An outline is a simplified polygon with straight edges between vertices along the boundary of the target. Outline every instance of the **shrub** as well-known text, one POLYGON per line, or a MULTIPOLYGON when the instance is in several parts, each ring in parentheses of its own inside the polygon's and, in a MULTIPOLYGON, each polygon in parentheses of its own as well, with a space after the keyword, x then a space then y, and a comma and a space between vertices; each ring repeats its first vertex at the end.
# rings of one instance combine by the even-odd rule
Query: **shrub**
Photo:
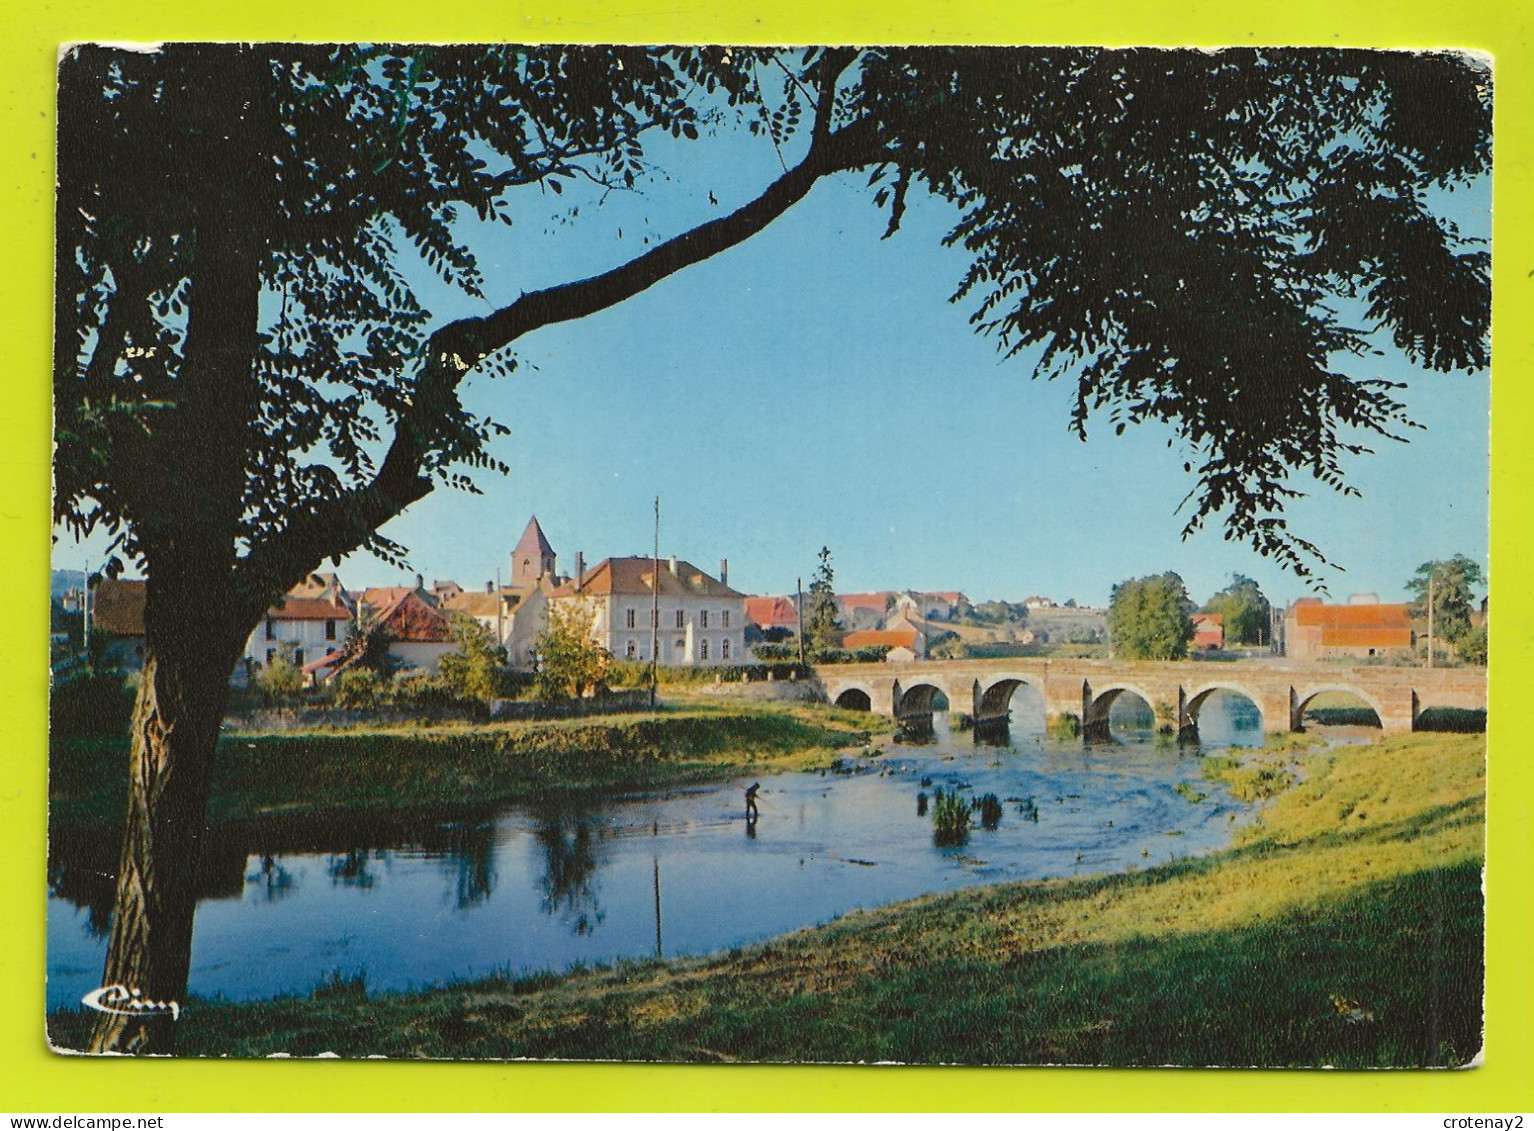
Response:
POLYGON ((458 614, 453 617, 451 630, 457 646, 456 652, 441 657, 439 665, 439 677, 444 687, 460 699, 484 701, 503 696, 506 690, 506 684, 502 674, 507 660, 506 650, 495 643, 494 635, 489 629, 473 618, 458 614))
POLYGON ((296 698, 303 688, 304 678, 302 671, 294 661, 292 645, 284 645, 279 653, 259 671, 255 678, 256 686, 268 703, 273 704, 286 702, 296 698))
POLYGON ((352 668, 338 674, 333 683, 333 699, 338 707, 356 709, 372 709, 378 705, 382 695, 382 682, 376 672, 368 668, 352 668))
POLYGON ((424 673, 416 672, 396 677, 388 696, 394 705, 409 710, 431 710, 455 707, 458 701, 451 691, 438 680, 424 673))
POLYGON ((961 845, 967 842, 970 823, 970 807, 960 795, 958 790, 944 790, 940 788, 935 791, 931 812, 933 817, 933 836, 935 844, 941 846, 961 845))
POLYGON ((973 808, 979 809, 981 825, 988 830, 993 830, 998 827, 1002 814, 1002 805, 996 793, 987 793, 973 803, 973 808))
POLYGON ((534 650, 537 658, 536 695, 541 701, 552 702, 568 698, 579 698, 605 684, 613 657, 593 636, 594 610, 580 605, 565 607, 550 605, 547 629, 538 636, 534 650))

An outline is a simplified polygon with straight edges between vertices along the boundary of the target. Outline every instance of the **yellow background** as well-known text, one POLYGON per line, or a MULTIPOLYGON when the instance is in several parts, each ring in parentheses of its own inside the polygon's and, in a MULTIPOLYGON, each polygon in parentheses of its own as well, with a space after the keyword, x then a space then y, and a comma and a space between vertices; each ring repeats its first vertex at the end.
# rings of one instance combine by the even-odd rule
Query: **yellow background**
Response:
POLYGON ((1531 483, 1531 326, 1534 265, 1530 155, 1534 145, 1534 64, 1527 0, 1297 0, 1261 6, 1243 2, 1039 2, 943 3, 936 0, 780 0, 755 6, 659 0, 558 0, 450 5, 390 0, 273 0, 245 5, 186 0, 76 0, 12 6, 0 48, 4 257, 0 267, 7 392, 0 415, 0 526, 10 613, 0 638, 0 695, 9 741, 0 757, 0 923, 0 1111, 25 1112, 280 1110, 838 1109, 843 1110, 1267 1110, 1504 1112, 1530 1108, 1531 997, 1530 744, 1517 709, 1534 677, 1529 634, 1534 548, 1526 491, 1531 483), (1496 56, 1496 136, 1492 528, 1493 637, 1486 1065, 1461 1072, 1386 1072, 696 1067, 298 1062, 95 1061, 51 1055, 43 1036, 45 773, 53 71, 58 44, 72 40, 447 40, 1068 43, 1206 45, 1269 43, 1474 48, 1496 56))

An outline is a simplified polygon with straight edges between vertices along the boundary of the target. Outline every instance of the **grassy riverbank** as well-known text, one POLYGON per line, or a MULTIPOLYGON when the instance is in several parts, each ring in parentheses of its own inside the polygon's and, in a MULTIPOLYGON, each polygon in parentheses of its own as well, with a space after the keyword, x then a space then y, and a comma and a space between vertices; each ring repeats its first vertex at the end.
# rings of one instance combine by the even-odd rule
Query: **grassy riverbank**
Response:
MULTIPOLYGON (((461 984, 425 993, 368 995, 360 984, 333 985, 308 998, 239 1005, 193 1001, 184 1013, 181 1052, 196 1055, 310 1054, 631 1059, 1383 1066, 1464 1064, 1480 1047, 1483 928, 1480 874, 1484 819, 1484 741, 1478 736, 1414 735, 1363 746, 1297 752, 1302 780, 1266 802, 1261 816, 1229 851, 1128 874, 974 889, 888 907, 706 960, 626 964, 611 970, 461 984)), ((80 1015, 54 1017, 55 1039, 68 1041, 80 1015)))
MULTIPOLYGON (((838 749, 866 741, 869 718, 806 704, 700 703, 655 712, 563 720, 288 732, 278 735, 230 734, 221 741, 214 765, 208 816, 213 823, 319 811, 362 810, 384 814, 411 809, 538 799, 586 790, 620 791, 660 789, 740 775, 827 766, 838 749)), ((50 750, 50 819, 56 832, 120 822, 126 790, 127 752, 124 739, 60 739, 50 750)))

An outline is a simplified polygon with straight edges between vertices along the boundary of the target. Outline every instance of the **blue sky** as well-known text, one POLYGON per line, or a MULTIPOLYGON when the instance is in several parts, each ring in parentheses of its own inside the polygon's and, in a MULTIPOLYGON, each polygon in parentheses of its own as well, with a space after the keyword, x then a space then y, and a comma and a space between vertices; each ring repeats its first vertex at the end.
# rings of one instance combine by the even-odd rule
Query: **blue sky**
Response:
MULTIPOLYGON (((754 240, 676 275, 617 308, 522 339, 511 378, 471 378, 466 401, 514 430, 496 446, 511 476, 479 475, 482 497, 440 489, 385 528, 423 575, 480 586, 500 570, 530 514, 536 514, 568 571, 579 549, 587 558, 650 552, 655 495, 663 497, 662 548, 711 571, 728 556, 731 585, 748 592, 785 592, 812 573, 820 546, 831 547, 839 589, 961 589, 976 600, 1036 594, 1102 605, 1117 580, 1173 569, 1201 602, 1239 572, 1256 578, 1272 600, 1287 601, 1310 590, 1244 545, 1224 542, 1217 525, 1183 542, 1178 505, 1194 483, 1181 469, 1186 452, 1158 427, 1132 428, 1121 438, 1102 420, 1083 443, 1068 431, 1070 388, 1032 379, 1031 357, 1004 361, 949 300, 965 257, 939 245, 953 215, 943 203, 914 196, 901 231, 889 241, 861 174, 827 181, 754 240)), ((1422 373, 1393 351, 1349 370, 1408 382, 1403 398, 1425 430, 1346 464, 1361 499, 1343 499, 1320 487, 1287 510, 1293 528, 1346 570, 1323 572, 1334 597, 1365 589, 1394 600, 1419 562, 1462 552, 1486 564, 1489 377, 1422 373)), ((747 199, 781 168, 765 139, 662 147, 651 154, 667 172, 637 193, 515 197, 515 227, 463 227, 478 254, 491 302, 600 271, 747 199)), ((429 308, 442 320, 488 309, 406 265, 429 308)), ((1472 235, 1489 232, 1489 187, 1452 197, 1454 218, 1472 235)), ((395 583, 401 574, 365 554, 341 564, 347 585, 395 583)), ((74 568, 100 548, 60 542, 54 564, 74 568)))

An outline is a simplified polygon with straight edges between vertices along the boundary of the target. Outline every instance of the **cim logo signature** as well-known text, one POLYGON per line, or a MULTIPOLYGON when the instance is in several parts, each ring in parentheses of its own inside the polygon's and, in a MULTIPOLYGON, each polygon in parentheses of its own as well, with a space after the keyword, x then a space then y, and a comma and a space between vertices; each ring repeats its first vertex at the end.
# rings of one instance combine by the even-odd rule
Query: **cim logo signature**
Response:
POLYGON ((150 1016, 168 1013, 174 1021, 179 1018, 179 1004, 173 1001, 163 1002, 146 999, 138 989, 130 989, 120 984, 114 984, 89 991, 81 1000, 83 1005, 101 1012, 123 1016, 150 1016))

